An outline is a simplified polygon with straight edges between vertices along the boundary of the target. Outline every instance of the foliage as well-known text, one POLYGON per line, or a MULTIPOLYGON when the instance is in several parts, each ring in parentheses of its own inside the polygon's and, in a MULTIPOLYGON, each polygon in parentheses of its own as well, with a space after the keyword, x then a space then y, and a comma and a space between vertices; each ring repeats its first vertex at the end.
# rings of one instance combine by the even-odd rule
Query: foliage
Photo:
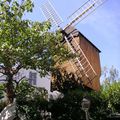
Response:
POLYGON ((103 95, 101 93, 97 93, 92 91, 93 92, 86 92, 80 89, 75 89, 77 90, 73 89, 75 90, 71 90, 66 94, 65 94, 64 98, 56 100, 57 101, 51 101, 51 107, 52 119, 55 120, 85 120, 85 113, 82 109, 81 102, 82 104, 82 100, 85 96, 92 101, 91 102, 91 103, 89 111, 89 115, 92 120, 106 120, 108 115, 110 114, 110 110, 108 108, 108 102, 105 98, 105 96, 101 96, 103 95))
POLYGON ((113 112, 117 112, 120 113, 120 106, 119 108, 120 104, 120 82, 117 82, 113 83, 110 87, 108 93, 109 91, 109 99, 111 106, 113 110, 113 112), (111 93, 111 91, 112 91, 112 92, 111 93))
MULTIPOLYGON (((112 79, 112 81, 114 82, 107 83, 109 82, 104 82, 99 92, 91 91, 87 91, 83 89, 80 87, 74 87, 74 84, 68 84, 68 89, 65 84, 65 86, 63 85, 64 81, 60 83, 62 83, 63 88, 58 90, 64 91, 64 97, 56 100, 47 101, 44 99, 40 100, 38 96, 40 96, 41 95, 37 95, 36 99, 32 99, 36 97, 31 97, 30 96, 34 96, 33 92, 30 87, 24 87, 22 86, 19 88, 21 93, 17 99, 20 106, 20 112, 22 109, 22 113, 25 113, 28 117, 29 120, 31 116, 31 114, 33 118, 35 114, 36 115, 42 112, 42 110, 51 112, 52 116, 52 120, 84 120, 85 118, 85 113, 82 109, 81 102, 82 104, 82 99, 87 96, 91 101, 91 103, 89 111, 89 115, 92 120, 104 120, 108 119, 108 116, 113 113, 120 112, 120 107, 119 109, 120 103, 120 84, 119 80, 115 79, 117 80, 112 79), (29 98, 28 96, 27 96, 25 95, 29 95, 29 98), (24 91, 21 90, 23 89, 24 91), (21 97, 24 96, 26 97, 21 97)), ((61 80, 65 80, 65 77, 69 82, 69 77, 64 76, 61 80)), ((111 78, 112 77, 108 76, 106 77, 111 79, 111 78)), ((112 75, 112 76, 116 76, 115 78, 117 78, 117 76, 116 75, 112 75)), ((34 89, 34 88, 35 87, 31 88, 34 89)), ((40 117, 39 115, 38 119, 40 117)), ((107 80, 106 78, 104 79, 107 80)))
POLYGON ((111 111, 110 110, 108 107, 108 100, 105 98, 107 97, 102 94, 101 95, 101 90, 100 92, 96 93, 98 92, 91 92, 90 95, 91 104, 89 112, 90 112, 90 117, 94 120, 106 120, 111 111))
POLYGON ((47 93, 45 89, 41 88, 36 88, 32 86, 27 82, 26 81, 22 81, 19 85, 18 89, 17 90, 16 105, 17 103, 17 114, 23 118, 25 120, 43 120, 45 116, 44 117, 44 112, 47 108, 48 104, 47 97, 47 93))
POLYGON ((119 75, 119 71, 115 68, 114 67, 113 65, 110 69, 106 67, 103 68, 102 73, 102 79, 103 77, 102 81, 103 81, 105 85, 109 83, 109 84, 115 82, 120 81, 119 75))
POLYGON ((85 90, 83 84, 82 85, 82 80, 79 78, 76 79, 74 74, 73 73, 69 73, 69 75, 65 70, 61 69, 58 69, 53 72, 52 73, 52 79, 53 77, 52 86, 52 90, 57 90, 63 93, 67 93, 70 89, 72 90, 73 89, 80 88, 84 90, 85 90))
POLYGON ((0 99, 0 112, 3 110, 6 105, 5 101, 1 101, 0 99))
POLYGON ((6 80, 7 82, 6 87, 6 91, 9 102, 12 102, 14 97, 14 92, 13 79, 14 75, 16 75, 20 69, 24 68, 27 69, 32 69, 37 70, 40 74, 41 76, 45 76, 46 74, 54 69, 53 65, 54 66, 58 59, 59 58, 64 59, 69 57, 68 50, 63 48, 65 47, 60 43, 61 39, 61 35, 59 31, 57 32, 50 32, 50 26, 51 26, 49 22, 43 22, 43 23, 36 21, 34 21, 23 19, 24 14, 27 12, 32 12, 33 7, 34 5, 32 1, 33 0, 21 0, 21 2, 16 0, 0 0, 0 73, 6 75, 6 80))
POLYGON ((0 83, 0 112, 3 110, 6 105, 5 101, 3 100, 4 96, 4 84, 0 83))
POLYGON ((51 25, 47 22, 42 23, 38 22, 33 22, 29 20, 23 20, 22 18, 25 11, 31 11, 32 9, 33 3, 29 0, 23 0, 22 4, 19 4, 16 0, 12 0, 14 1, 9 3, 7 1, 5 2, 1 1, 1 10, 0 20, 1 18, 0 27, 0 58, 1 68, 5 68, 3 70, 7 69, 8 70, 12 70, 9 72, 15 73, 17 69, 18 71, 21 67, 27 69, 29 68, 34 69, 39 68, 38 70, 41 74, 42 75, 48 71, 50 70, 51 64, 55 62, 54 61, 53 57, 55 57, 58 55, 63 54, 63 52, 66 52, 63 48, 61 44, 60 45, 61 36, 58 32, 56 33, 49 32, 50 26, 51 25), (19 65, 19 69, 18 68, 19 65))
POLYGON ((4 97, 4 86, 1 82, 0 87, 0 99, 4 97))
POLYGON ((52 120, 83 120, 85 119, 85 115, 83 111, 81 109, 81 102, 83 97, 83 93, 78 91, 78 90, 73 91, 72 89, 71 91, 70 91, 66 94, 65 94, 64 98, 56 100, 57 101, 51 101, 51 108, 50 110, 52 114, 52 120))
POLYGON ((47 101, 46 96, 47 98, 47 94, 45 90, 31 86, 28 82, 24 81, 20 81, 22 82, 18 85, 16 92, 17 111, 17 115, 18 113, 20 117, 23 116, 25 120, 34 120, 38 119, 42 120, 46 117, 45 113, 47 112, 48 113, 50 112, 52 116, 51 117, 52 120, 85 120, 85 113, 82 109, 81 102, 82 104, 82 99, 87 96, 91 101, 91 103, 89 111, 90 118, 93 120, 104 120, 108 119, 108 116, 113 113, 115 112, 119 112, 120 98, 120 83, 116 81, 117 82, 104 83, 102 86, 100 91, 99 92, 89 91, 85 91, 85 90, 78 87, 73 89, 70 88, 72 87, 68 87, 67 92, 64 92, 64 97, 56 100, 53 100, 47 101))
MULTIPOLYGON (((87 94, 85 90, 80 88, 81 87, 75 87, 80 89, 74 90, 76 89, 70 89, 73 88, 74 84, 71 84, 70 87, 68 83, 67 85, 67 89, 64 88, 66 88, 63 83, 64 83, 64 80, 73 80, 68 77, 64 76, 62 77, 58 77, 58 79, 63 80, 61 86, 62 86, 62 90, 65 90, 65 95, 63 99, 59 99, 56 101, 51 101, 52 106, 51 108, 52 116, 53 120, 74 120, 81 119, 81 120, 85 119, 85 114, 81 109, 81 102, 85 94, 91 101, 91 103, 89 111, 90 117, 93 120, 104 120, 108 119, 108 116, 113 113, 120 113, 120 88, 119 75, 117 70, 113 67, 110 70, 104 71, 104 77, 105 83, 104 81, 99 92, 89 91, 88 90, 87 94)), ((61 90, 60 88, 59 90, 61 90)))
POLYGON ((104 87, 102 93, 102 94, 106 95, 106 97, 108 100, 108 107, 111 109, 112 113, 116 113, 116 112, 120 113, 120 106, 119 108, 120 104, 120 82, 113 82, 112 84, 108 84, 105 86, 104 87))
POLYGON ((103 72, 103 83, 101 87, 101 90, 97 93, 93 93, 92 91, 91 97, 93 102, 92 103, 90 111, 91 113, 91 117, 96 120, 97 119, 102 119, 100 120, 108 119, 105 117, 107 117, 111 114, 116 113, 120 113, 120 107, 119 109, 120 103, 120 82, 119 73, 117 69, 112 66, 109 70, 107 67, 104 67, 103 72))
POLYGON ((106 69, 105 67, 104 78, 105 79, 103 84, 102 87, 101 95, 102 93, 105 97, 106 95, 106 99, 108 100, 108 106, 110 110, 111 108, 112 113, 118 112, 119 114, 120 112, 120 107, 119 109, 120 103, 120 82, 119 73, 117 69, 116 69, 112 66, 110 69, 110 71, 107 67, 106 69))

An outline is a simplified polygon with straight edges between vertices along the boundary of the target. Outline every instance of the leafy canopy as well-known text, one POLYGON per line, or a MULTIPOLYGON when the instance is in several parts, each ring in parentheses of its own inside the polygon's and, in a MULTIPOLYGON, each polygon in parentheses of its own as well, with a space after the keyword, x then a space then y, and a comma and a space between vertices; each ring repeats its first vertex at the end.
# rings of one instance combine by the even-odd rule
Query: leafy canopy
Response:
POLYGON ((67 50, 63 48, 63 46, 60 41, 61 40, 61 36, 60 32, 50 32, 50 23, 46 21, 47 22, 42 22, 27 20, 23 19, 24 14, 27 12, 32 12, 33 8, 34 4, 33 6, 32 0, 21 0, 21 3, 17 0, 0 0, 0 72, 7 75, 7 73, 14 74, 15 74, 22 68, 31 69, 35 69, 39 71, 40 75, 44 75, 51 70, 52 70, 52 66, 56 63, 55 59, 63 55, 63 58, 67 58, 69 55, 67 50))

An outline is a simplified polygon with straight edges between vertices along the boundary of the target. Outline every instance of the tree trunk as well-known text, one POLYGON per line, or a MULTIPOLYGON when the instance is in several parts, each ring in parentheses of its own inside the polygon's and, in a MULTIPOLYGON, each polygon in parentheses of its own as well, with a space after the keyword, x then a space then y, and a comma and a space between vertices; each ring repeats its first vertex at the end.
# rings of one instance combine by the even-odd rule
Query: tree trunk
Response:
POLYGON ((13 103, 14 97, 15 96, 13 82, 13 75, 9 75, 11 74, 7 75, 6 81, 7 80, 6 86, 6 90, 7 100, 7 104, 13 103))

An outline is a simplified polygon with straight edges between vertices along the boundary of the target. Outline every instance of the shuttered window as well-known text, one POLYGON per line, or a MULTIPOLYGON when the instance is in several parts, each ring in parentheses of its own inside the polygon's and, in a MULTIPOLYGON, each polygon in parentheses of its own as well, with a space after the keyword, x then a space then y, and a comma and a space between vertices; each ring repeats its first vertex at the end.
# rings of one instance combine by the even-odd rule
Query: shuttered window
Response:
POLYGON ((35 72, 29 72, 29 81, 31 85, 36 85, 37 75, 37 73, 35 72))

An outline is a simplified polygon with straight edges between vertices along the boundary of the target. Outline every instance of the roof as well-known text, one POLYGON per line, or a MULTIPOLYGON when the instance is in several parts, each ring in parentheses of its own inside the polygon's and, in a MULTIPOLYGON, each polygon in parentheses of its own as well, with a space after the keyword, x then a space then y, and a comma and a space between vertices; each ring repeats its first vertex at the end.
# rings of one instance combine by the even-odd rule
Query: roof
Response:
POLYGON ((89 38, 87 38, 78 30, 72 26, 68 27, 65 29, 65 33, 66 32, 68 36, 72 33, 74 37, 82 36, 83 37, 95 48, 99 51, 97 52, 102 52, 89 40, 87 39, 89 38))

